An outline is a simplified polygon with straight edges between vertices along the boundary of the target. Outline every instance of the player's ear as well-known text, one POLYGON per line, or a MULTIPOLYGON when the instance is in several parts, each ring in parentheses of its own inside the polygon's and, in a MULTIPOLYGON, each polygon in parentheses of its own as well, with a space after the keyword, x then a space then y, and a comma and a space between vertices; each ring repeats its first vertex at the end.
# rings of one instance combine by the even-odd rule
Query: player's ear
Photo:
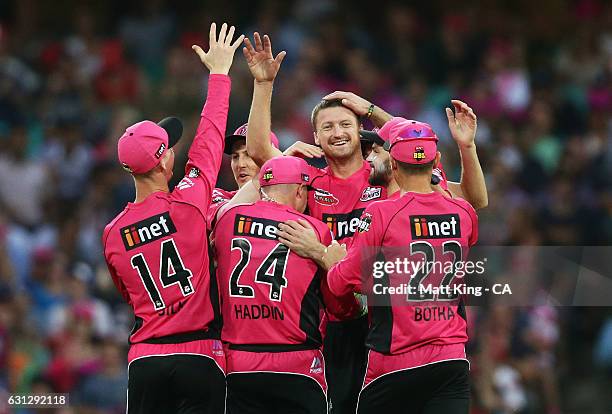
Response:
POLYGON ((391 157, 390 159, 391 165, 393 171, 397 171, 398 168, 397 163, 395 159, 391 157))
POLYGON ((433 165, 434 169, 435 168, 440 164, 441 157, 441 153, 438 151, 437 150, 433 165))
POLYGON ((314 134, 313 135, 314 141, 316 145, 320 146, 320 142, 317 135, 316 131, 312 133, 314 134))

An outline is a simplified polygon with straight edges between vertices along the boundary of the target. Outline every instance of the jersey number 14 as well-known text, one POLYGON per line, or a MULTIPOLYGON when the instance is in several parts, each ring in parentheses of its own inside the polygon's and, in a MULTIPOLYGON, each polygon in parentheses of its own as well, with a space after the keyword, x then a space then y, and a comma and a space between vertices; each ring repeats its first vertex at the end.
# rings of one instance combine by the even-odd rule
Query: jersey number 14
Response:
MULTIPOLYGON (((168 239, 161 243, 159 278, 162 286, 164 289, 178 283, 183 296, 188 296, 194 293, 194 289, 191 282, 192 272, 185 267, 173 239, 168 239)), ((153 279, 151 272, 143 254, 139 253, 131 258, 131 266, 136 269, 153 304, 156 311, 164 309, 166 305, 153 279)))

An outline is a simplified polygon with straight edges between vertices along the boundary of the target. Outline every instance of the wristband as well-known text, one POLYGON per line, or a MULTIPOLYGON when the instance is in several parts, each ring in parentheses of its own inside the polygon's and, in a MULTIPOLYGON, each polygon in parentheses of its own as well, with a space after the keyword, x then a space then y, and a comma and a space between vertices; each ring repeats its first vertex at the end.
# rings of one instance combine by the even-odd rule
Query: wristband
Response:
POLYGON ((368 109, 366 116, 367 120, 368 118, 369 120, 372 115, 375 108, 375 105, 373 104, 371 104, 368 109))

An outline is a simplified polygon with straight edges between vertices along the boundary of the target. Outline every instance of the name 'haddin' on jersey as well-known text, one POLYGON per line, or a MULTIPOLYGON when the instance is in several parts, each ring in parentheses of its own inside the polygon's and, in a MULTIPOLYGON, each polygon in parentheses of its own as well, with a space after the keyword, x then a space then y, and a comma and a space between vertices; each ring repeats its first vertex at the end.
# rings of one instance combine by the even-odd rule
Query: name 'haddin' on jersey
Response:
POLYGON ((168 212, 166 212, 148 218, 124 227, 119 230, 125 247, 128 251, 176 232, 176 228, 168 212))
POLYGON ((277 239, 277 234, 279 221, 272 220, 256 217, 242 215, 238 214, 235 218, 234 225, 234 235, 247 236, 274 240, 277 239))
POLYGON ((450 238, 460 238, 461 236, 460 219, 458 214, 448 214, 444 215, 426 215, 410 216, 412 239, 427 239, 450 238))

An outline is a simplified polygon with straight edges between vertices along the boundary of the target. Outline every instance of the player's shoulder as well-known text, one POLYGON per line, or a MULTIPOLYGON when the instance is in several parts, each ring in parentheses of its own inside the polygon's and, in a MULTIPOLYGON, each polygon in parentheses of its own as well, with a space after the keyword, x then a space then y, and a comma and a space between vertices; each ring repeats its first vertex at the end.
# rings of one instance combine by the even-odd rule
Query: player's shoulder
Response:
POLYGON ((129 209, 127 207, 122 211, 105 226, 103 232, 102 238, 103 248, 106 249, 107 240, 113 229, 121 226, 121 221, 129 209))
POLYGON ((217 226, 223 221, 225 221, 230 218, 238 214, 243 214, 247 215, 250 214, 254 214, 256 210, 252 207, 257 203, 253 202, 254 203, 242 203, 233 205, 226 209, 217 219, 217 226))
POLYGON ((113 228, 120 224, 121 220, 126 214, 128 210, 127 207, 126 207, 105 226, 104 230, 104 234, 105 234, 109 233, 112 229, 113 228))
POLYGON ((401 196, 394 196, 384 199, 371 202, 366 208, 365 212, 366 211, 370 213, 377 212, 390 212, 399 210, 414 199, 409 196, 407 197, 401 196))
POLYGON ((301 213, 294 211, 295 212, 291 212, 294 216, 295 214, 296 219, 301 219, 306 221, 307 222, 315 229, 321 234, 321 232, 330 230, 329 229, 329 227, 324 223, 316 218, 303 213, 301 213))
POLYGON ((459 208, 466 211, 468 214, 473 215, 477 215, 476 211, 471 204, 464 199, 459 197, 447 197, 443 196, 445 201, 448 203, 454 204, 455 205, 459 208))
POLYGON ((236 193, 236 191, 230 191, 220 188, 217 187, 213 189, 211 200, 211 204, 213 204, 225 201, 229 201, 236 193))
POLYGON ((310 165, 308 165, 308 173, 311 184, 316 180, 325 176, 329 174, 329 172, 328 167, 324 168, 320 168, 310 165))

